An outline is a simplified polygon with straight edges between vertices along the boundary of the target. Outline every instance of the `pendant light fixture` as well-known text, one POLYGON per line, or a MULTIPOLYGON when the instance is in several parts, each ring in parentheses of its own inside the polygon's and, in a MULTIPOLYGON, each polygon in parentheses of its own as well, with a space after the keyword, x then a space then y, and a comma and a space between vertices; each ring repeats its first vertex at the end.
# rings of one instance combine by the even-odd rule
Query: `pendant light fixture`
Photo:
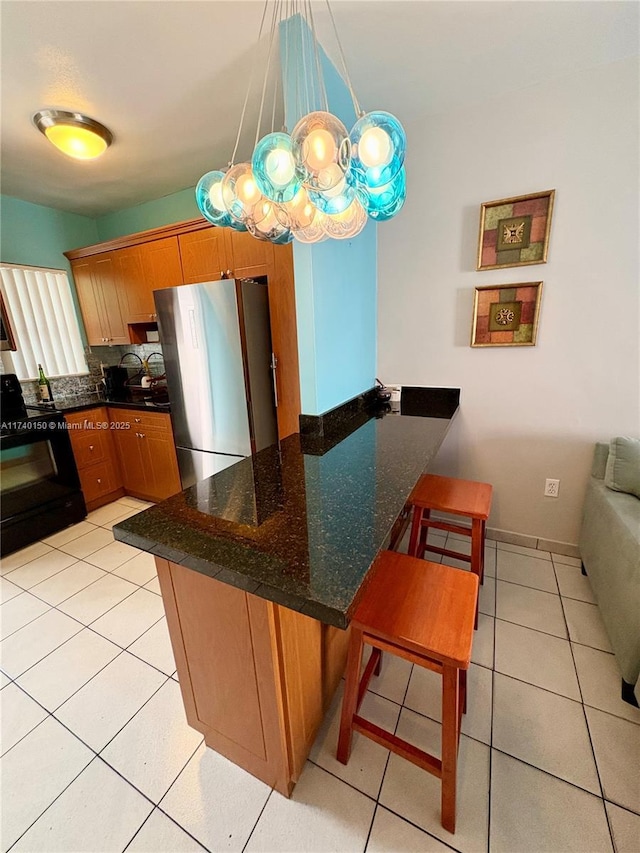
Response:
POLYGON ((66 155, 75 159, 86 160, 94 159, 102 155, 111 144, 113 140, 113 135, 106 127, 99 122, 80 113, 53 109, 44 109, 35 113, 32 118, 34 124, 47 138, 50 142, 66 155))
POLYGON ((253 153, 250 162, 235 163, 255 68, 255 60, 243 106, 234 149, 227 170, 208 171, 196 186, 196 201, 203 216, 214 225, 249 231, 255 238, 281 244, 297 239, 300 243, 316 243, 328 239, 348 239, 362 232, 369 218, 382 223, 400 212, 406 197, 406 179, 404 165, 406 138, 402 125, 392 114, 379 110, 366 113, 361 108, 353 89, 329 0, 325 0, 337 42, 345 81, 351 95, 356 121, 350 131, 329 109, 311 0, 266 0, 257 40, 262 36, 268 8, 272 9, 269 47, 253 153), (296 14, 302 18, 301 42, 295 57, 291 57, 288 38, 284 49, 289 73, 296 82, 296 108, 307 111, 288 134, 287 129, 275 131, 274 124, 277 96, 277 75, 273 99, 271 132, 260 138, 267 83, 278 23, 296 14))

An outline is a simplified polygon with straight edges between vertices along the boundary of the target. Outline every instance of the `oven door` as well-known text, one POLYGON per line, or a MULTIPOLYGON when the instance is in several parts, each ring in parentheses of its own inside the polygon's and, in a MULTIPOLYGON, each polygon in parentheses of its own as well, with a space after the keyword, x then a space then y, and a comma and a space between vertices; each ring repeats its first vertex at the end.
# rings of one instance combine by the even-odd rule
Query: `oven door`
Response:
POLYGON ((2 435, 0 443, 0 496, 2 551, 7 553, 39 539, 80 520, 87 515, 80 487, 79 478, 65 422, 62 418, 53 417, 46 419, 32 419, 22 428, 2 435))

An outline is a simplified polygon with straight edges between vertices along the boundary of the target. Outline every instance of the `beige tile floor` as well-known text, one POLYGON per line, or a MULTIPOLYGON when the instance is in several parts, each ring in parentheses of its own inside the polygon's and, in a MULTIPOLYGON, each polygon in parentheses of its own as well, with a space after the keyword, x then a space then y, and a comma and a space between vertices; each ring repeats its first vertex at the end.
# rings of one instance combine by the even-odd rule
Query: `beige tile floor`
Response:
MULTIPOLYGON (((289 801, 212 751, 186 723, 152 557, 113 541, 111 525, 146 506, 126 497, 89 515, 87 520, 6 558, 0 571, 1 769, 2 788, 0 834, 1 850, 71 853, 138 851, 176 853, 207 850, 294 851, 519 851, 639 853, 640 841, 640 712, 619 700, 619 674, 587 580, 573 558, 490 542, 469 680, 470 696, 460 747, 458 828, 453 836, 440 827, 438 781, 357 734, 348 767, 335 760, 340 691, 330 709, 293 797, 289 801)), ((426 749, 440 749, 438 683, 433 674, 389 657, 364 701, 362 713, 426 749)))

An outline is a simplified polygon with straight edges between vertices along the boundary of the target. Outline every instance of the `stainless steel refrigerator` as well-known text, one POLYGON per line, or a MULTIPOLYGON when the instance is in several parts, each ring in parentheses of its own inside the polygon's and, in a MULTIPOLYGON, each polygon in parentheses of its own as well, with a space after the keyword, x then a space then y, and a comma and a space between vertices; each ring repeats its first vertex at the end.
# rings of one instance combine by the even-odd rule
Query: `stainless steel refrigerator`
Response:
POLYGON ((183 489, 212 475, 277 441, 276 403, 272 371, 272 356, 266 279, 256 281, 229 279, 164 289, 154 292, 160 337, 164 356, 172 422, 183 489))

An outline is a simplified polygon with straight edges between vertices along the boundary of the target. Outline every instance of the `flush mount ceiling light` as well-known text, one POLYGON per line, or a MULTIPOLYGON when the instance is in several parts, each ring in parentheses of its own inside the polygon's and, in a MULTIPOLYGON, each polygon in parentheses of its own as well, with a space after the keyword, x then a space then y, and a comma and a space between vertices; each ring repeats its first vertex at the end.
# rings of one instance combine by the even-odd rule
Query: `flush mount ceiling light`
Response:
POLYGON ((337 42, 344 76, 357 120, 350 131, 329 109, 320 53, 310 0, 266 0, 258 37, 260 42, 269 6, 272 10, 270 39, 253 154, 249 162, 235 162, 255 68, 255 60, 244 102, 234 149, 227 169, 208 171, 196 186, 196 201, 203 216, 213 224, 250 232, 256 238, 279 244, 291 242, 294 238, 303 243, 315 243, 327 239, 349 239, 361 232, 370 218, 379 222, 389 220, 400 211, 406 198, 405 160, 406 136, 400 122, 387 111, 362 111, 353 89, 329 0, 326 4, 337 42), (277 73, 270 132, 260 138, 261 125, 274 39, 280 23, 293 15, 301 15, 300 48, 296 51, 286 40, 283 51, 286 79, 295 80, 295 108, 301 117, 291 132, 274 132, 277 91, 277 73))
POLYGON ((45 109, 35 113, 32 118, 34 124, 47 138, 50 142, 66 155, 75 159, 86 160, 94 159, 103 154, 113 141, 113 135, 106 127, 97 121, 80 113, 53 109, 45 109))

